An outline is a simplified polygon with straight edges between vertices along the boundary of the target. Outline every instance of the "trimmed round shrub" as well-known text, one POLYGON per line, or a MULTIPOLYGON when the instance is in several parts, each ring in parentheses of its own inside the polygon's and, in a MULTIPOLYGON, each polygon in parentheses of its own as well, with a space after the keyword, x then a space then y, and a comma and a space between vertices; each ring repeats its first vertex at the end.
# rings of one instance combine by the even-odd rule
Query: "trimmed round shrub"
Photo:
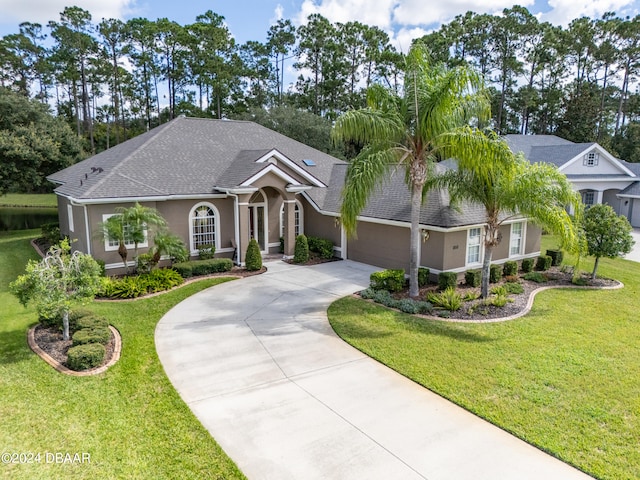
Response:
POLYGON ((404 269, 389 269, 378 272, 375 272, 370 275, 370 287, 376 290, 386 290, 390 292, 397 292, 402 290, 405 284, 404 269))
POLYGON ((94 328, 84 328, 75 332, 72 337, 73 345, 81 345, 95 343, 99 343, 105 345, 108 343, 111 338, 111 331, 106 327, 96 327, 94 328))
POLYGON ((327 239, 309 236, 307 238, 309 249, 310 251, 318 254, 321 258, 326 259, 331 259, 333 256, 333 242, 327 239))
POLYGON ((441 272, 438 277, 438 288, 441 290, 445 290, 448 288, 456 288, 458 275, 456 272, 441 272))
POLYGON ((306 263, 309 259, 309 247, 307 239, 305 235, 299 235, 296 237, 295 244, 293 263, 306 263))
POLYGON ((561 250, 557 249, 549 249, 546 251, 546 255, 552 258, 552 266, 560 266, 563 260, 564 254, 565 253, 561 250))
POLYGON ((527 258, 522 260, 521 264, 521 268, 524 273, 528 273, 533 271, 534 262, 534 258, 527 258))
POLYGON ((552 263, 552 257, 551 257, 547 255, 542 255, 538 257, 536 261, 535 268, 538 271, 545 271, 549 269, 551 267, 552 263))
POLYGON ((245 268, 249 271, 259 271, 262 267, 262 259, 258 243, 255 239, 251 239, 247 247, 245 258, 245 268))
POLYGON ((428 268, 423 267, 419 267, 418 272, 418 283, 419 287, 423 287, 428 285, 429 283, 430 271, 428 268))
POLYGON ((478 287, 481 285, 482 273, 480 269, 475 269, 473 270, 469 270, 465 272, 465 285, 472 287, 478 287))
POLYGON ((76 328, 72 331, 77 331, 82 329, 103 328, 108 328, 108 322, 106 318, 102 316, 94 315, 86 315, 88 316, 81 317, 76 320, 74 324, 76 328))
POLYGON ((371 288, 368 288, 361 291, 360 292, 360 297, 364 299, 373 299, 375 294, 375 290, 371 288))
POLYGON ((502 277, 503 268, 502 265, 499 265, 493 264, 491 265, 490 266, 490 274, 489 279, 490 283, 495 283, 499 282, 502 277))
POLYGON ((192 262, 180 262, 172 265, 172 269, 176 271, 183 279, 189 278, 193 276, 192 266, 192 262))
POLYGON ((67 356, 67 366, 71 369, 77 371, 86 370, 100 365, 103 361, 106 353, 104 345, 97 343, 92 343, 75 346, 68 349, 67 356))
POLYGON ((518 269, 518 265, 516 261, 506 261, 503 265, 503 276, 507 277, 508 276, 513 276, 517 274, 518 269))

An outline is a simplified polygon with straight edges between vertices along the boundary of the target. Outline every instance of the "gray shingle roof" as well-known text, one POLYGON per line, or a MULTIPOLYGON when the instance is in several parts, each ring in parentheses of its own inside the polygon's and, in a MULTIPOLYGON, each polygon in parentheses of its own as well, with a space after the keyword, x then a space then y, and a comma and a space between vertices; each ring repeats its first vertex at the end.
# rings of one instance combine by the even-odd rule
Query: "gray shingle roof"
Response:
POLYGON ((516 153, 522 152, 527 160, 533 163, 544 162, 553 164, 559 167, 563 165, 596 144, 594 143, 575 143, 553 135, 513 135, 511 134, 504 137, 513 152, 516 153))
MULTIPOLYGON (((160 197, 182 195, 204 195, 217 192, 216 188, 233 188, 270 165, 255 161, 275 149, 328 187, 324 188, 313 187, 305 193, 321 211, 339 213, 347 163, 252 122, 187 118, 181 117, 47 177, 58 185, 56 193, 79 200, 107 202, 111 200, 141 197, 160 197), (307 166, 302 162, 306 159, 314 160, 315 166, 307 166)), ((370 200, 361 216, 405 222, 410 222, 410 197, 402 171, 397 171, 370 200)), ((480 206, 465 204, 458 210, 449 206, 447 195, 440 192, 430 192, 421 212, 421 223, 446 228, 484 222, 484 212, 480 206)))
POLYGON ((236 161, 246 167, 242 174, 249 173, 248 157, 276 149, 296 164, 326 184, 330 177, 333 165, 342 161, 252 122, 187 118, 181 117, 48 177, 52 181, 61 185, 56 188, 56 193, 78 199, 103 199, 163 195, 194 195, 211 193, 222 177, 227 182, 234 180, 228 171, 230 164, 236 161), (317 166, 307 168, 301 160, 312 158, 317 166), (99 173, 91 167, 103 169, 99 173))

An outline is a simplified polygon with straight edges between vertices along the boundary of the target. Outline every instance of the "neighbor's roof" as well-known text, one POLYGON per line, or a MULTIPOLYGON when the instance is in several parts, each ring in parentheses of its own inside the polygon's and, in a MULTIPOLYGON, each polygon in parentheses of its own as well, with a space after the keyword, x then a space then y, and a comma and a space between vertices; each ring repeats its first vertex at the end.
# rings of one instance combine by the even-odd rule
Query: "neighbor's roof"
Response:
POLYGON ((553 135, 520 135, 511 134, 503 136, 514 153, 518 153, 522 152, 527 160, 533 163, 544 162, 553 164, 559 167, 563 165, 596 144, 597 143, 575 143, 553 135))

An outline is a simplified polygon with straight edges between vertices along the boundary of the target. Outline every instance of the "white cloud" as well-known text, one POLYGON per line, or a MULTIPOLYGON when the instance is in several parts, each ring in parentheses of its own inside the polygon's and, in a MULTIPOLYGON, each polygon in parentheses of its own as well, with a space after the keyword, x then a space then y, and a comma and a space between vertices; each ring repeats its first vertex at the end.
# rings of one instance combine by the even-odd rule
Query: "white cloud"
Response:
POLYGON ((133 0, 74 0, 72 3, 67 0, 0 0, 0 12, 2 12, 3 22, 14 22, 18 23, 27 22, 46 24, 50 20, 60 20, 60 14, 66 6, 74 5, 91 12, 93 22, 98 22, 103 18, 121 18, 129 12, 133 0))
POLYGON ((283 19, 284 12, 284 8, 281 4, 277 4, 276 8, 275 8, 273 17, 269 20, 271 25, 275 25, 278 21, 283 19))
MULTIPOLYGON (((450 0, 439 2, 430 2, 427 4, 422 0, 403 0, 393 9, 394 21, 399 24, 408 26, 411 25, 415 26, 419 25, 426 26, 449 22, 456 16, 471 11, 479 14, 484 13, 494 14, 501 11, 505 8, 511 8, 513 5, 513 0, 450 0)), ((519 4, 526 7, 533 5, 534 0, 520 0, 519 4)))
POLYGON ((622 17, 627 14, 632 15, 638 14, 638 5, 636 1, 630 0, 549 0, 548 4, 551 10, 541 15, 541 20, 565 27, 574 19, 584 16, 594 19, 601 18, 604 13, 611 11, 622 17))
POLYGON ((319 13, 333 23, 337 22, 344 23, 351 21, 357 21, 370 26, 375 26, 387 30, 391 28, 392 9, 398 1, 392 0, 304 0, 300 8, 297 18, 295 19, 297 24, 305 24, 307 18, 310 14, 319 13))
POLYGON ((430 32, 429 31, 420 27, 415 27, 413 28, 402 28, 389 37, 391 37, 390 43, 395 46, 398 51, 402 53, 406 54, 411 46, 413 39, 420 38, 430 32))

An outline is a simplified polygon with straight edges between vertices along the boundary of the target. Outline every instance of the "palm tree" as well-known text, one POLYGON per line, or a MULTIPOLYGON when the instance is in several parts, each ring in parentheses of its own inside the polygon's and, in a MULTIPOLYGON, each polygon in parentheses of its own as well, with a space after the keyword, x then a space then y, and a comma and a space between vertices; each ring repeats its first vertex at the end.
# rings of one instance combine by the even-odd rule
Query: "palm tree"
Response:
POLYGON ((128 256, 128 250, 125 243, 126 241, 125 227, 122 215, 112 215, 103 222, 99 224, 99 230, 97 236, 104 240, 117 241, 119 245, 118 252, 123 262, 126 271, 128 272, 127 258, 128 256))
POLYGON ((188 259, 189 254, 185 245, 181 238, 174 234, 160 230, 154 237, 153 241, 154 245, 152 249, 153 255, 153 264, 158 265, 162 255, 168 255, 171 261, 176 260, 180 262, 188 259))
POLYGON ((490 117, 490 105, 481 76, 466 66, 450 68, 440 64, 431 64, 425 48, 419 45, 412 47, 407 56, 405 67, 404 96, 399 96, 379 86, 373 86, 367 92, 367 108, 349 111, 338 118, 331 134, 335 142, 353 142, 364 147, 358 156, 349 164, 342 196, 341 221, 348 234, 354 235, 357 225, 357 217, 366 205, 369 198, 397 168, 404 170, 406 181, 411 193, 410 294, 413 298, 418 295, 418 262, 420 241, 419 220, 424 187, 429 177, 432 165, 446 155, 454 154, 458 145, 454 138, 444 136, 473 121, 483 121, 490 117))
POLYGON ((157 210, 153 208, 142 206, 137 201, 133 207, 120 207, 116 208, 116 212, 121 216, 126 229, 126 234, 129 241, 134 243, 134 257, 137 257, 138 247, 139 243, 144 243, 149 233, 148 230, 153 228, 158 229, 166 227, 167 223, 157 210))
POLYGON ((469 135, 467 147, 458 151, 458 168, 449 170, 431 179, 427 186, 448 190, 452 205, 456 205, 465 200, 481 204, 485 208, 486 214, 484 232, 484 255, 482 267, 482 277, 481 296, 486 299, 489 289, 490 266, 493 250, 501 241, 500 228, 505 222, 515 217, 524 216, 548 230, 560 235, 563 246, 571 248, 576 241, 577 237, 573 222, 566 209, 570 205, 579 215, 582 205, 579 196, 572 188, 566 177, 554 165, 543 163, 531 164, 522 157, 513 154, 503 139, 496 136, 481 138, 475 133, 469 135))

